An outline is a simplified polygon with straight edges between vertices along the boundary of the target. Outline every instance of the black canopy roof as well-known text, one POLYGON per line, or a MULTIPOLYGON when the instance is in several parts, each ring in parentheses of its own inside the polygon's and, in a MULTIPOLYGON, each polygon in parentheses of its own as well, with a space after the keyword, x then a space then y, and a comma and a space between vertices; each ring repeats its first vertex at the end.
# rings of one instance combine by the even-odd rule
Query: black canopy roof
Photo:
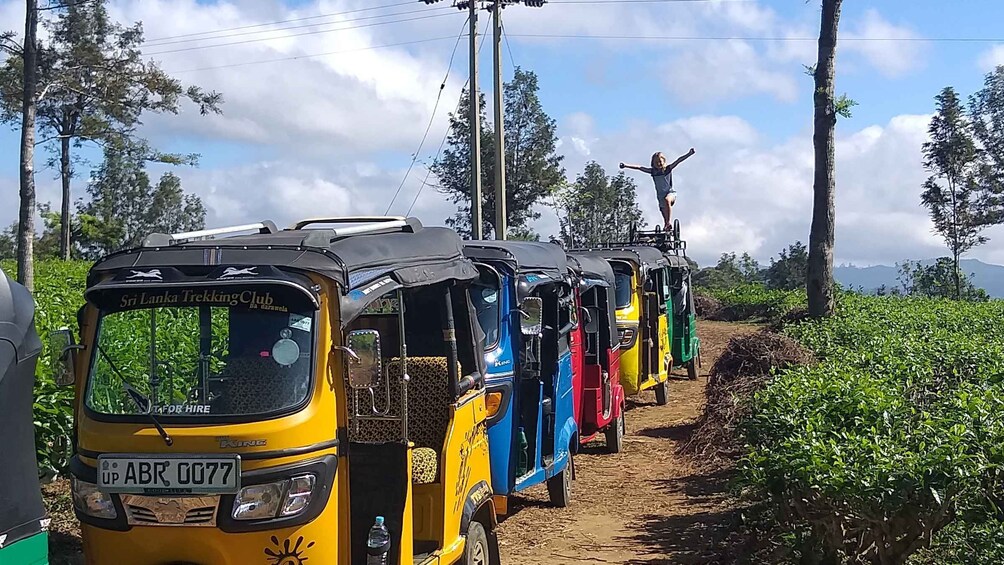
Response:
POLYGON ((0 539, 4 539, 4 545, 9 545, 40 532, 46 515, 40 492, 35 448, 33 420, 33 391, 36 361, 42 345, 34 326, 34 303, 26 288, 9 279, 0 269, 0 428, 4 429, 4 456, 0 463, 0 522, 0 539))
POLYGON ((580 276, 595 279, 602 282, 611 287, 615 286, 616 282, 614 273, 608 261, 603 257, 595 253, 587 252, 572 252, 567 254, 571 269, 580 276))
POLYGON ((637 264, 645 272, 651 269, 665 268, 669 263, 665 255, 660 251, 654 247, 642 246, 627 246, 623 247, 590 249, 588 250, 574 250, 570 253, 578 253, 582 251, 587 251, 595 254, 608 260, 615 260, 628 261, 637 264))
POLYGON ((472 280, 478 276, 477 270, 464 255, 463 242, 453 229, 424 226, 410 218, 408 227, 398 231, 338 237, 333 229, 295 229, 174 244, 133 248, 106 256, 92 267, 88 283, 92 285, 111 274, 126 269, 148 271, 152 268, 211 270, 220 266, 270 266, 302 273, 314 273, 336 280, 347 294, 342 300, 342 319, 345 324, 373 300, 394 289, 431 285, 452 280, 472 280))
POLYGON ((489 261, 499 261, 510 264, 518 274, 533 272, 543 272, 560 278, 568 274, 568 264, 565 252, 558 246, 551 243, 516 241, 481 240, 464 241, 464 252, 466 256, 474 260, 489 261))
POLYGON ((677 268, 690 268, 690 265, 687 260, 685 255, 681 255, 674 252, 665 252, 664 255, 670 267, 677 268))

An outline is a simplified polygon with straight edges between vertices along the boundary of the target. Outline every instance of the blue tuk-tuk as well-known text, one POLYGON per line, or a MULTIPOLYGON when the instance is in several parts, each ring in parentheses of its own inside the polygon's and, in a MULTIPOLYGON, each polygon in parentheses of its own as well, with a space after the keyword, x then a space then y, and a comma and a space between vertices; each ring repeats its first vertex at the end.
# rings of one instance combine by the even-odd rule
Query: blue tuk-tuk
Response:
POLYGON ((508 514, 507 496, 546 482, 551 503, 561 508, 569 505, 573 469, 572 456, 579 443, 574 407, 572 360, 570 346, 571 332, 578 325, 572 284, 564 251, 558 246, 546 243, 505 241, 467 241, 464 252, 479 268, 480 278, 471 288, 471 296, 483 331, 487 373, 486 379, 491 470, 498 515, 508 514))

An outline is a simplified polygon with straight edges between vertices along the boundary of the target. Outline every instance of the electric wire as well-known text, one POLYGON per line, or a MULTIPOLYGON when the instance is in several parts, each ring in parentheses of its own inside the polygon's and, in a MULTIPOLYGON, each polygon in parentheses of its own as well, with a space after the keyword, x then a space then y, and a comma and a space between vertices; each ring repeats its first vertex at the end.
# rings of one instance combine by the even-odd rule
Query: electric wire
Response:
POLYGON ((458 36, 449 60, 446 73, 438 91, 430 120, 405 174, 386 210, 383 215, 388 215, 408 178, 420 154, 426 140, 435 121, 436 114, 450 75, 452 70, 455 57, 462 39, 467 35, 465 31, 470 21, 469 16, 464 23, 464 27, 458 36))
MULTIPOLYGON (((428 168, 426 175, 422 182, 405 215, 409 216, 420 197, 425 187, 429 185, 428 180, 432 172, 431 168, 428 168)), ((440 156, 448 138, 450 130, 447 128, 436 154, 433 163, 438 160, 440 156)), ((479 44, 476 56, 479 56, 488 34, 488 28, 491 23, 490 18, 482 34, 481 43, 479 44)), ((454 113, 459 112, 461 107, 463 91, 471 85, 469 77, 461 91, 461 95, 454 113)), ((469 98, 471 104, 479 104, 479 93, 470 93, 469 98)), ((472 158, 469 173, 468 185, 473 185, 473 160, 472 158)), ((476 174, 480 174, 479 170, 476 174)))
MULTIPOLYGON (((510 35, 515 38, 574 39, 609 40, 633 40, 682 41, 786 41, 817 42, 819 37, 776 37, 754 36, 652 36, 606 35, 559 34, 523 33, 510 35)), ((930 42, 934 43, 943 42, 993 43, 1004 42, 1004 38, 951 37, 841 37, 838 42, 930 42)))

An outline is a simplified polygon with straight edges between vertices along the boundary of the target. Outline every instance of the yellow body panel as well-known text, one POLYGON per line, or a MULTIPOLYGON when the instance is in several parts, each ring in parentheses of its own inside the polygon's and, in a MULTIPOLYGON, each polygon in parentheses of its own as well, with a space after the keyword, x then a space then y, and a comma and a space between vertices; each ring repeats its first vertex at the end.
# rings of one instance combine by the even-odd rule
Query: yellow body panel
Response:
POLYGON ((629 306, 616 311, 616 320, 619 328, 634 328, 639 334, 632 348, 622 351, 620 359, 620 380, 626 395, 632 396, 668 380, 672 359, 669 337, 669 319, 667 313, 660 313, 658 324, 658 341, 651 346, 658 348, 660 362, 658 372, 643 375, 643 357, 648 354, 648 345, 641 337, 642 327, 646 322, 643 318, 645 300, 653 300, 657 298, 644 296, 644 282, 640 280, 640 272, 637 265, 633 265, 631 302, 629 306))
MULTIPOLYGON (((242 471, 270 468, 338 453, 338 463, 333 485, 321 515, 302 526, 245 533, 227 533, 216 527, 170 526, 135 526, 123 532, 82 524, 82 534, 87 565, 157 565, 182 561, 203 565, 299 565, 305 558, 317 565, 350 563, 350 496, 366 496, 366 493, 350 493, 347 445, 341 445, 342 454, 333 447, 303 455, 241 462, 242 471)), ((337 296, 337 289, 327 279, 312 277, 322 289, 317 325, 316 376, 310 403, 298 413, 277 419, 213 426, 169 427, 175 445, 168 447, 151 425, 99 422, 85 416, 82 401, 98 313, 89 306, 81 330, 82 342, 89 346, 77 358, 77 383, 75 411, 80 450, 85 453, 146 453, 199 454, 248 453, 305 447, 334 440, 338 429, 348 429, 348 414, 340 358, 329 353, 341 341, 336 308, 326 297, 337 296), (220 436, 235 441, 266 439, 265 447, 221 448, 220 436)), ((454 405, 441 458, 441 483, 413 486, 409 480, 401 540, 401 565, 413 564, 412 540, 436 541, 440 549, 422 563, 456 564, 464 555, 466 531, 460 531, 466 502, 472 495, 478 504, 487 504, 485 514, 479 514, 488 532, 494 528, 495 513, 491 498, 485 398, 484 389, 472 391, 454 405)), ((85 464, 96 467, 97 459, 80 457, 85 464)), ((411 477, 411 453, 409 449, 407 476, 411 477)))

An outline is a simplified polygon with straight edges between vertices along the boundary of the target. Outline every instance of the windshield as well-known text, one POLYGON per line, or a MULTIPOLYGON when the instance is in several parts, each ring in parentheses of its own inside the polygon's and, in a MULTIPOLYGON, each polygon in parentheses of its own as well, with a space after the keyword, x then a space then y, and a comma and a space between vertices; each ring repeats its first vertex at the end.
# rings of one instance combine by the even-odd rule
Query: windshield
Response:
POLYGON ((490 271, 482 270, 481 276, 471 287, 470 295, 472 303, 476 311, 479 323, 485 336, 485 341, 483 346, 486 351, 494 348, 499 340, 501 318, 500 305, 500 281, 498 276, 490 271))
POLYGON ((302 404, 308 396, 311 381, 314 312, 305 308, 296 309, 281 305, 276 292, 247 290, 230 294, 209 290, 173 290, 142 293, 138 305, 171 304, 162 306, 106 312, 101 315, 85 400, 86 406, 97 413, 112 415, 142 415, 148 407, 153 414, 188 418, 267 414, 285 411, 302 404), (200 305, 173 305, 187 295, 200 305), (150 401, 136 402, 136 392, 150 401))
POLYGON ((615 287, 616 309, 622 309, 627 308, 631 305, 632 289, 632 274, 619 271, 615 273, 615 287))

